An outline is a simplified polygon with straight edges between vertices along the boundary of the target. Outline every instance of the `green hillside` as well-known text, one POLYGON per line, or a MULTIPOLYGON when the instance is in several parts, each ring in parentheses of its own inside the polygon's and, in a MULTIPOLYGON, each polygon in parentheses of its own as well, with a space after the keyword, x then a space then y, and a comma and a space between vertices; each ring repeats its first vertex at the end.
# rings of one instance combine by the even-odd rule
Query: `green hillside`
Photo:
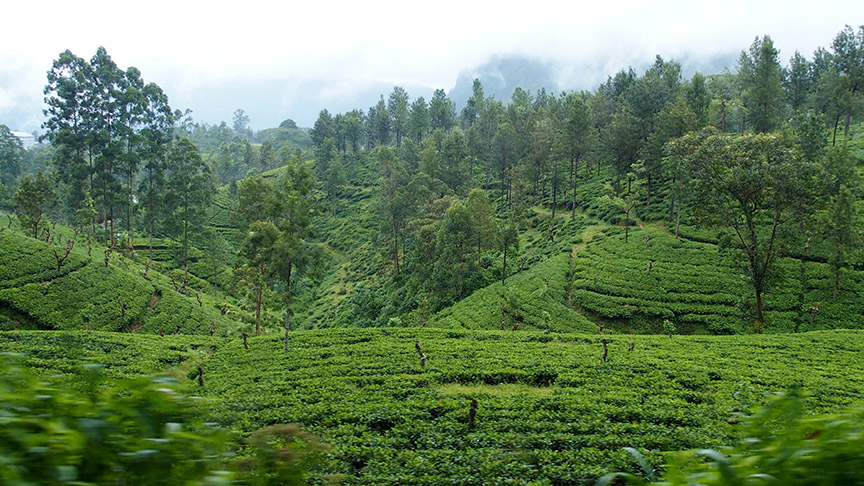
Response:
MULTIPOLYGON (((112 253, 106 266, 104 248, 91 244, 88 257, 88 245, 79 241, 57 270, 55 251, 63 258, 65 245, 56 245, 33 239, 10 228, 0 231, 0 329, 91 330, 179 334, 205 334, 212 327, 219 334, 233 333, 238 325, 217 311, 210 297, 191 290, 187 296, 178 291, 176 280, 152 270, 145 275, 145 266, 112 253)), ((68 241, 72 234, 61 229, 57 234, 65 234, 68 241)))
POLYGON ((293 333, 287 355, 278 337, 249 338, 247 352, 241 340, 213 337, 143 336, 96 332, 0 332, 0 351, 20 353, 22 362, 46 373, 61 373, 74 383, 83 369, 77 363, 105 363, 111 377, 164 371, 193 385, 197 364, 204 370, 205 386, 198 391, 207 399, 206 418, 247 433, 273 423, 297 423, 322 438, 330 447, 312 473, 312 485, 335 475, 345 484, 529 484, 538 485, 591 484, 604 473, 619 470, 641 472, 624 447, 637 447, 654 467, 661 464, 667 451, 737 444, 737 418, 769 400, 772 394, 797 386, 809 394, 803 403, 807 414, 838 411, 864 398, 864 370, 858 357, 864 338, 859 331, 810 332, 797 335, 727 336, 608 336, 608 361, 602 361, 602 336, 560 333, 389 328, 385 329, 300 331, 293 333), (473 425, 468 418, 472 398, 478 405, 473 425), (422 366, 414 343, 418 343, 428 360, 422 366))
MULTIPOLYGON (((661 321, 668 318, 683 332, 748 333, 752 290, 741 268, 740 255, 731 251, 722 252, 716 245, 682 237, 678 240, 664 227, 631 230, 629 243, 625 244, 622 230, 614 229, 596 236, 576 258, 573 300, 585 314, 628 329, 660 332, 661 321)), ((864 299, 861 292, 864 276, 861 271, 851 270, 843 271, 838 299, 832 297, 833 277, 827 264, 816 261, 805 261, 805 294, 801 295, 801 261, 784 257, 779 263, 779 272, 766 298, 767 319, 766 332, 802 331, 841 328, 861 328, 864 324, 864 299), (818 315, 810 316, 809 309, 815 302, 819 307, 818 315)))

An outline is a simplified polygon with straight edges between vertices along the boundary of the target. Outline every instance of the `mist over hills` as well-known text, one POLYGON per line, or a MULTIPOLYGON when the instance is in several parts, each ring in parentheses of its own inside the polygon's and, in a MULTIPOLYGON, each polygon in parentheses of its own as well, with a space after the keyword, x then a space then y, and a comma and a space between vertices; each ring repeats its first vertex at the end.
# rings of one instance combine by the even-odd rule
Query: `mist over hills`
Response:
MULTIPOLYGON (((217 124, 224 120, 230 124, 234 110, 243 109, 250 118, 252 129, 259 130, 277 126, 285 119, 293 119, 300 127, 311 127, 323 108, 337 114, 357 108, 365 111, 382 97, 386 98, 396 84, 382 81, 342 80, 335 77, 331 79, 303 80, 281 79, 237 79, 223 81, 202 79, 197 85, 171 80, 164 82, 156 80, 169 96, 172 107, 183 110, 191 108, 193 119, 200 123, 217 124)), ((620 60, 611 59, 576 65, 569 63, 518 56, 495 56, 480 65, 463 69, 450 87, 398 83, 415 99, 421 96, 429 100, 435 89, 444 89, 460 110, 471 93, 473 78, 481 79, 485 94, 507 102, 516 86, 532 92, 544 88, 551 93, 575 90, 594 90, 601 83, 621 69, 627 69, 628 65, 620 60)), ((41 99, 28 100, 20 98, 4 107, 0 116, 0 122, 15 130, 41 132, 42 111, 44 107, 41 99)), ((709 57, 690 55, 669 58, 681 63, 683 77, 688 78, 697 71, 707 75, 720 73, 727 69, 734 70, 738 52, 709 57)), ((630 65, 638 73, 643 72, 653 61, 653 57, 630 65)))
MULTIPOLYGON (((240 80, 217 83, 207 83, 188 89, 172 90, 170 86, 165 88, 174 106, 182 109, 191 107, 195 121, 213 124, 224 120, 230 123, 233 112, 240 107, 250 118, 252 127, 257 130, 276 126, 288 117, 302 127, 311 127, 323 108, 332 113, 342 113, 356 108, 366 111, 384 95, 385 100, 396 84, 384 82, 329 80, 299 81, 270 79, 266 80, 240 80)), ((555 93, 565 90, 592 90, 627 65, 618 66, 614 60, 579 65, 518 56, 494 56, 483 64, 461 70, 452 87, 399 84, 408 91, 412 99, 422 96, 428 101, 436 88, 444 89, 460 110, 471 93, 473 78, 481 79, 486 97, 494 95, 499 100, 508 101, 516 86, 532 92, 544 88, 549 92, 555 93)), ((697 71, 707 75, 721 73, 727 68, 734 71, 739 52, 709 57, 688 56, 669 58, 681 63, 683 77, 688 78, 697 71)), ((655 60, 651 58, 631 67, 638 73, 643 72, 655 60)))

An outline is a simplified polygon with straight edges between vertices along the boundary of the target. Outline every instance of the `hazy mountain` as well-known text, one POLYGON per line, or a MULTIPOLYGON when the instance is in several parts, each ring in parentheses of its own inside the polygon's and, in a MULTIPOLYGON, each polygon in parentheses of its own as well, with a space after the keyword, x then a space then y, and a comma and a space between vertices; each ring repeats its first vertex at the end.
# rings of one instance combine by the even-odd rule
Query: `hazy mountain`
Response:
MULTIPOLYGON (((230 125, 234 111, 243 108, 255 130, 275 127, 289 117, 303 127, 311 127, 323 108, 335 114, 358 108, 367 111, 383 95, 386 100, 394 85, 390 83, 355 80, 335 80, 237 79, 226 81, 204 81, 196 85, 164 83, 162 87, 169 94, 171 105, 178 110, 191 109, 194 121, 215 124, 226 120, 230 125)), ((497 56, 478 66, 462 70, 448 94, 460 111, 472 91, 473 78, 481 79, 486 97, 494 96, 505 102, 509 101, 513 91, 517 86, 534 93, 543 87, 550 93, 574 90, 592 90, 618 71, 628 67, 624 62, 612 59, 577 65, 516 56, 497 56)), ((15 130, 30 131, 39 130, 43 117, 41 100, 26 100, 19 97, 17 103, 10 103, 0 114, 0 122, 15 130)), ((734 71, 738 52, 708 58, 692 56, 673 58, 682 64, 682 73, 686 79, 697 71, 707 74, 721 73, 726 67, 734 71)), ((422 96, 429 100, 437 87, 402 84, 413 99, 422 96)), ((646 59, 643 64, 632 66, 640 75, 654 60, 646 59)))

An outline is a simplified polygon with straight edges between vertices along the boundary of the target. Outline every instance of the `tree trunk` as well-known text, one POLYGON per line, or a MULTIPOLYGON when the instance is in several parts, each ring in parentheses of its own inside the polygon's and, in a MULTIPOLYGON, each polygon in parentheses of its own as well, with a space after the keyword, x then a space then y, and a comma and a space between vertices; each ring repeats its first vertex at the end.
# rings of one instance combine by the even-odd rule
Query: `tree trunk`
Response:
POLYGON ((508 242, 505 241, 505 244, 503 254, 502 278, 502 286, 505 285, 506 275, 506 268, 507 256, 508 242))
POLYGON ((213 282, 214 280, 214 298, 218 298, 218 288, 217 271, 217 267, 216 260, 214 257, 213 265, 214 277, 213 282))
POLYGON ((183 255, 184 277, 184 282, 188 282, 188 223, 184 221, 184 244, 183 255))
POLYGON ((833 300, 837 300, 839 292, 840 267, 838 266, 835 270, 835 274, 833 292, 833 300))
POLYGON ((110 247, 113 251, 115 248, 115 241, 114 220, 114 213, 113 208, 114 210, 113 204, 110 204, 110 247))
POLYGON ((394 256, 395 272, 398 276, 399 272, 399 257, 398 234, 398 229, 395 218, 392 223, 393 234, 394 240, 394 256))
POLYGON ((849 134, 851 118, 851 107, 847 109, 845 119, 844 136, 844 140, 848 140, 849 138, 849 134))
POLYGON ((646 204, 650 206, 651 202, 651 175, 650 172, 647 176, 647 199, 646 204))
POLYGON ((551 189, 552 195, 552 219, 554 220, 556 212, 557 200, 557 181, 558 163, 553 160, 553 168, 552 191, 551 189))
POLYGON ((263 287, 259 286, 256 292, 257 293, 256 298, 257 301, 256 306, 256 336, 260 336, 260 330, 261 312, 263 291, 263 287))
POLYGON ((762 290, 758 288, 755 291, 756 302, 757 318, 753 328, 754 333, 761 334, 764 328, 764 317, 762 297, 762 290))
MULTIPOLYGON (((793 327, 793 332, 798 333, 800 325, 806 319, 804 307, 806 298, 806 262, 805 257, 809 247, 810 238, 808 237, 802 250, 802 256, 800 259, 800 277, 799 306, 799 315, 794 328, 793 327)), ((806 232, 803 224, 799 225, 799 230, 803 234, 806 232)))
POLYGON ((290 262, 288 265, 288 273, 286 279, 286 293, 285 297, 286 301, 285 322, 284 326, 285 330, 284 353, 288 353, 288 347, 290 328, 290 315, 291 295, 290 288, 291 268, 292 264, 290 262))
POLYGON ((134 219, 133 215, 134 211, 134 192, 132 189, 134 182, 134 175, 130 170, 129 177, 129 205, 127 211, 127 219, 129 234, 129 242, 130 252, 134 253, 134 219))
POLYGON ((574 167, 574 170, 572 172, 572 188, 573 190, 571 208, 571 221, 575 220, 576 198, 577 185, 578 173, 578 165, 576 162, 575 157, 571 158, 571 163, 574 167))
POLYGON ((148 263, 146 268, 149 269, 152 264, 153 256, 153 220, 152 216, 149 218, 148 225, 149 240, 148 247, 148 263))
POLYGON ((630 210, 626 210, 628 211, 625 211, 625 219, 624 223, 625 231, 625 244, 628 243, 629 235, 629 218, 630 210))

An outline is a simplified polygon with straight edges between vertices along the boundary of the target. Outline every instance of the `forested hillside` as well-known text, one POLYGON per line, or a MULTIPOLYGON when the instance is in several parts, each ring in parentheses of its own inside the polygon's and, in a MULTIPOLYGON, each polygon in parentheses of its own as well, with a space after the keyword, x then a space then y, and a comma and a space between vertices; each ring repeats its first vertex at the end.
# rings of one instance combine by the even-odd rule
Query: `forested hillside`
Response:
POLYGON ((120 68, 102 47, 89 60, 64 50, 47 74, 44 143, 27 151, 6 126, 0 126, 0 368, 0 481, 15 484, 333 484, 613 484, 617 481, 724 484, 771 478, 782 484, 864 484, 860 476, 861 331, 864 327, 864 255, 861 251, 864 153, 864 27, 846 27, 809 58, 796 52, 784 63, 770 36, 758 36, 726 73, 683 77, 680 63, 658 56, 646 71, 621 70, 592 91, 556 93, 515 88, 507 100, 488 95, 477 79, 463 107, 438 88, 428 101, 397 86, 373 105, 335 114, 325 109, 308 130, 286 118, 280 126, 255 132, 241 108, 230 124, 206 125, 170 105, 167 94, 134 67, 120 68), (100 382, 95 364, 106 365, 100 382))
POLYGON ((733 333, 859 327, 859 163, 864 153, 857 116, 861 33, 848 27, 810 59, 795 52, 784 68, 770 36, 759 37, 741 53, 736 74, 682 77, 679 63, 658 57, 646 72, 620 71, 592 92, 562 94, 516 89, 508 101, 485 95, 479 80, 461 110, 439 89, 428 102, 398 87, 372 107, 333 115, 324 109, 308 134, 287 119, 280 127, 253 134, 243 109, 235 113, 232 125, 206 126, 171 108, 158 85, 144 83, 137 69, 120 70, 102 48, 89 62, 67 51, 58 58, 48 78, 48 117, 49 163, 40 165, 12 149, 4 169, 5 206, 19 216, 21 230, 41 238, 45 221, 54 220, 78 229, 76 234, 149 267, 153 265, 150 239, 172 242, 154 253, 161 269, 183 268, 183 289, 215 296, 217 307, 233 306, 258 333, 287 325, 304 328, 437 325, 494 328, 525 322, 562 329, 617 328, 634 332, 657 332, 667 319, 681 332, 733 333), (75 101, 102 86, 110 87, 86 107, 75 101), (83 122, 111 119, 111 127, 83 122), (78 76, 100 72, 92 83, 78 76), (31 173, 44 166, 47 178, 31 173))

